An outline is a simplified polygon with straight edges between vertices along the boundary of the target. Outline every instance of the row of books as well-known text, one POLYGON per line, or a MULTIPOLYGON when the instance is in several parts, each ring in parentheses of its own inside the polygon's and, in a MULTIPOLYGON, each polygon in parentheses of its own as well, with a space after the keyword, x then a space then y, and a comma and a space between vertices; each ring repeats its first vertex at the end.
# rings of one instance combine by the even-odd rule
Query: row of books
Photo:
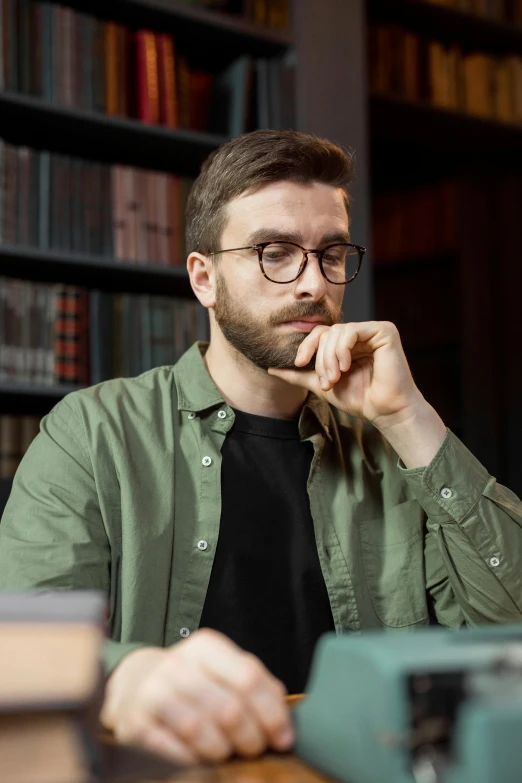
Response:
POLYGON ((522 0, 426 0, 429 2, 436 5, 448 7, 485 18, 500 22, 517 26, 522 26, 522 0))
POLYGON ((114 377, 137 375, 155 366, 174 363, 195 340, 208 340, 208 320, 206 310, 193 300, 142 295, 115 294, 68 285, 37 283, 2 277, 0 281, 0 382, 15 382, 50 386, 62 383, 89 385, 114 377))
MULTIPOLYGON (((273 85, 264 74, 269 62, 277 85, 288 81, 294 68, 281 60, 261 60, 260 68, 250 56, 235 58, 218 74, 193 67, 188 56, 179 51, 173 37, 166 33, 142 29, 136 31, 116 22, 102 20, 54 3, 29 0, 0 0, 0 27, 5 27, 0 50, 0 88, 39 97, 48 102, 169 127, 211 132, 227 136, 236 136, 255 127, 264 126, 259 117, 270 99, 264 92, 273 85)), ((286 107, 287 99, 280 106, 286 107)))
POLYGON ((193 179, 135 168, 95 163, 48 152, 13 146, 0 140, 0 243, 37 247, 41 249, 83 253, 134 262, 148 262, 175 266, 185 263, 184 217, 186 203, 193 179))
POLYGON ((21 460, 34 438, 39 433, 40 417, 27 415, 0 414, 0 479, 13 478, 21 460))
POLYGON ((372 207, 372 242, 374 261, 375 265, 395 264, 404 261, 419 261, 455 251, 458 240, 458 185, 456 181, 448 180, 429 185, 399 190, 374 196, 372 207))
POLYGON ((514 54, 498 58, 483 52, 464 52, 457 46, 447 46, 438 41, 425 39, 413 32, 394 25, 379 25, 370 28, 370 88, 376 94, 390 94, 412 101, 425 101, 442 108, 461 111, 474 115, 492 118, 508 123, 522 123, 522 56, 514 54))

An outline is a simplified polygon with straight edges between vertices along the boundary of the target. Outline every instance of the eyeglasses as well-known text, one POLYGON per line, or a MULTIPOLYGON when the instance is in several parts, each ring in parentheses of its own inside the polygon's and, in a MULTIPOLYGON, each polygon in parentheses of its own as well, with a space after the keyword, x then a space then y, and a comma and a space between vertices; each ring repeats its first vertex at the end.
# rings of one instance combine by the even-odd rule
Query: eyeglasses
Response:
POLYGON ((260 268, 265 278, 274 283, 283 284, 294 282, 305 271, 309 254, 316 254, 322 276, 329 282, 338 285, 344 285, 353 281, 359 272, 366 248, 349 243, 340 243, 329 245, 322 249, 306 249, 295 243, 289 242, 266 242, 250 246, 216 251, 208 254, 212 256, 227 252, 234 252, 242 250, 253 250, 257 251, 260 268))

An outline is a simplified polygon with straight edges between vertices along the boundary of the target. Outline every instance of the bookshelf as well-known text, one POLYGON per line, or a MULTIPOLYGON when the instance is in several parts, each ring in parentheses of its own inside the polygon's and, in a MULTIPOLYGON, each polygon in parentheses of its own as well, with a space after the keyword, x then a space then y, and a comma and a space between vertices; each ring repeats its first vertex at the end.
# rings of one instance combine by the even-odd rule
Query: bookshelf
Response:
POLYGON ((137 120, 110 116, 47 103, 40 98, 0 91, 0 126, 4 140, 19 144, 88 159, 132 165, 182 174, 193 174, 210 152, 226 140, 225 136, 180 129, 170 129, 141 122, 137 120))
MULTIPOLYGON (((179 44, 179 51, 200 68, 219 74, 241 56, 296 62, 294 86, 295 120, 291 127, 326 136, 347 147, 358 149, 359 168, 353 213, 353 231, 359 243, 369 245, 368 178, 365 157, 366 144, 365 93, 362 89, 349 110, 332 114, 332 92, 339 72, 345 73, 362 61, 362 43, 346 48, 346 32, 355 14, 360 25, 365 8, 361 1, 325 0, 319 9, 315 0, 301 0, 292 4, 289 30, 269 29, 235 14, 205 8, 178 0, 67 0, 66 7, 90 16, 127 26, 130 30, 149 29, 172 35, 179 44), (332 51, 336 56, 324 58, 324 51, 332 51)), ((0 90, 0 136, 6 143, 109 165, 138 167, 184 177, 194 177, 205 157, 228 137, 223 134, 160 126, 121 116, 110 116, 5 88, 0 90)), ((101 254, 97 255, 18 244, 0 244, 0 274, 33 283, 60 283, 117 293, 155 295, 191 299, 192 294, 185 269, 150 263, 132 263, 101 254)), ((82 386, 72 384, 38 385, 4 381, 0 385, 0 406, 3 414, 44 415, 62 396, 82 386)), ((352 317, 363 319, 371 315, 371 276, 369 266, 359 275, 357 296, 351 296, 352 317)), ((9 486, 8 479, 0 479, 0 510, 9 486)))
MULTIPOLYGON (((522 328, 517 297, 522 281, 519 270, 522 247, 522 230, 519 217, 522 206, 522 118, 503 121, 497 116, 479 116, 455 107, 446 107, 398 94, 375 93, 368 89, 368 98, 373 226, 376 251, 372 270, 376 318, 388 318, 393 311, 414 376, 423 393, 488 470, 517 494, 522 494, 522 474, 517 464, 522 425, 519 404, 522 380, 518 359, 522 328), (421 201, 443 182, 451 184, 454 220, 451 243, 435 252, 436 231, 429 217, 441 200, 421 201), (393 216, 388 239, 394 250, 387 253, 381 237, 387 208, 393 216), (419 244, 418 225, 424 230, 424 251, 412 255, 406 245, 419 244)), ((375 24, 401 28, 420 37, 421 42, 436 41, 448 48, 457 48, 463 58, 476 52, 483 53, 494 64, 509 56, 522 57, 522 27, 425 0, 368 0, 366 11, 366 34, 375 24)), ((498 106, 498 83, 493 75, 489 84, 492 105, 498 106)), ((467 84, 458 82, 460 100, 467 84)))

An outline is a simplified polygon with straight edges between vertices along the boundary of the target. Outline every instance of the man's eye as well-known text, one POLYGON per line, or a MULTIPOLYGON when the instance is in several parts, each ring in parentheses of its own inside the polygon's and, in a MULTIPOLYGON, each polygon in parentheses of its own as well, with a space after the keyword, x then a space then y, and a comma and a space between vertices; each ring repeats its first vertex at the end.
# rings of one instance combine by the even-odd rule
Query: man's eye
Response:
POLYGON ((289 258, 289 255, 286 251, 279 250, 270 251, 266 251, 263 255, 263 260, 270 261, 280 261, 289 258))
POLYGON ((344 259, 343 255, 327 253, 329 254, 324 254, 323 258, 323 262, 325 262, 331 265, 339 265, 343 263, 344 259))

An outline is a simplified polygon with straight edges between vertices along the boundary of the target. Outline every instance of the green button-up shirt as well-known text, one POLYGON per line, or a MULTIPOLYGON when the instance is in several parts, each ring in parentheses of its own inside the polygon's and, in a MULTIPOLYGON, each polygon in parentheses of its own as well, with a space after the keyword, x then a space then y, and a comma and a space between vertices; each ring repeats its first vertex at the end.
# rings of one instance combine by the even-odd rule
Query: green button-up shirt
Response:
MULTIPOLYGON (((66 396, 42 421, 41 430, 20 465, 0 527, 0 590, 102 589, 110 602, 109 639, 104 653, 109 672, 127 652, 141 645, 169 646, 198 628, 218 540, 221 509, 220 467, 222 445, 235 418, 210 377, 202 359, 207 344, 197 343, 173 366, 159 367, 134 378, 112 380, 66 396)), ((374 628, 410 628, 436 622, 449 626, 522 620, 522 504, 516 496, 496 482, 450 430, 429 466, 406 470, 381 434, 369 423, 344 414, 311 394, 299 417, 300 439, 312 442, 314 453, 307 485, 318 553, 337 633, 374 628)))

